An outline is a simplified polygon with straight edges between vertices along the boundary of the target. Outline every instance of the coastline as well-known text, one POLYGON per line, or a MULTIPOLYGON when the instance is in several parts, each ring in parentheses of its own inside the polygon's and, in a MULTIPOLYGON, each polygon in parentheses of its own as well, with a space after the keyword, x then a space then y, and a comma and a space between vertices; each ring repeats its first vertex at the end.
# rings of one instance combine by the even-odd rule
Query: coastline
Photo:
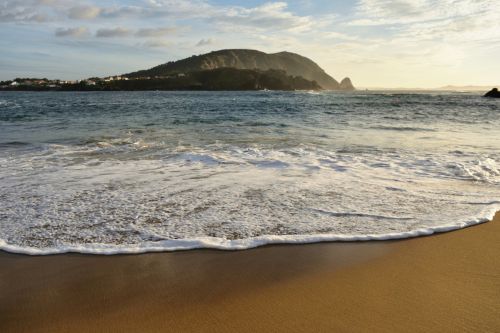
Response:
POLYGON ((273 245, 246 251, 230 252, 211 250, 134 255, 100 256, 74 254, 34 257, 0 252, 0 295, 0 332, 58 332, 123 331, 256 331, 400 331, 404 329, 420 332, 493 331, 500 329, 498 310, 500 306, 500 267, 497 263, 500 252, 500 211, 491 222, 451 232, 403 240, 353 243, 323 243, 304 245, 273 245))
POLYGON ((488 222, 493 219, 500 206, 495 205, 493 209, 489 208, 481 213, 481 217, 477 217, 464 222, 447 224, 431 227, 424 227, 410 231, 389 233, 385 234, 347 235, 327 234, 268 236, 262 236, 245 239, 228 240, 221 238, 204 237, 189 239, 177 239, 143 244, 136 246, 119 246, 93 245, 87 246, 79 245, 42 249, 27 247, 22 247, 6 243, 4 240, 0 239, 0 253, 4 251, 11 254, 32 255, 36 256, 43 255, 77 254, 90 255, 126 255, 199 250, 212 250, 241 251, 275 245, 299 245, 335 242, 335 243, 396 241, 427 236, 459 230, 488 222))

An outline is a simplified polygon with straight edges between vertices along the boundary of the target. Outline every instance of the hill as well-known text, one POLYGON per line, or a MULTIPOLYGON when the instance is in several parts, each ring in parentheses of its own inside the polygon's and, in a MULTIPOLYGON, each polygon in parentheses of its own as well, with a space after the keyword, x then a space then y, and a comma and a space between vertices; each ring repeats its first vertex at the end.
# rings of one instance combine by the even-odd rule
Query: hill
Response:
POLYGON ((173 62, 169 62, 152 68, 122 75, 129 78, 150 77, 167 77, 175 75, 225 68, 233 68, 243 70, 254 70, 259 71, 278 70, 285 71, 288 75, 296 77, 301 77, 309 81, 315 81, 321 88, 329 90, 355 90, 349 78, 344 79, 341 84, 329 75, 313 61, 300 55, 288 52, 283 52, 272 54, 267 54, 256 50, 236 49, 232 50, 222 50, 196 56, 173 62))

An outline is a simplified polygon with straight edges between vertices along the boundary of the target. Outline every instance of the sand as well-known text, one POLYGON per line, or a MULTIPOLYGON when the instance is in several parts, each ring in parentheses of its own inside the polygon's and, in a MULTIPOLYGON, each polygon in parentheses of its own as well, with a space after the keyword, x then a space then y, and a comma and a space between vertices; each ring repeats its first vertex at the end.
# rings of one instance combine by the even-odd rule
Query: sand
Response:
POLYGON ((460 331, 483 332, 500 332, 500 213, 492 222, 454 232, 402 241, 271 246, 246 251, 230 252, 208 250, 121 256, 64 255, 36 257, 0 253, 0 332, 99 332, 148 331, 243 332, 456 332, 460 331))

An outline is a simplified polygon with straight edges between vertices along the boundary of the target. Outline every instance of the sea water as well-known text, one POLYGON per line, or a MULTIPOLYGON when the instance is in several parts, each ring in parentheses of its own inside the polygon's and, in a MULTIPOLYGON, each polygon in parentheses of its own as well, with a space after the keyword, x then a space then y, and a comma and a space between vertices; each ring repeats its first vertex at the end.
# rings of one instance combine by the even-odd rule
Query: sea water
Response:
POLYGON ((71 252, 114 254, 199 248, 244 249, 272 243, 303 243, 325 241, 381 240, 412 237, 457 229, 487 221, 500 207, 500 101, 462 93, 320 92, 265 92, 0 92, 0 248, 7 251, 32 254, 71 252))

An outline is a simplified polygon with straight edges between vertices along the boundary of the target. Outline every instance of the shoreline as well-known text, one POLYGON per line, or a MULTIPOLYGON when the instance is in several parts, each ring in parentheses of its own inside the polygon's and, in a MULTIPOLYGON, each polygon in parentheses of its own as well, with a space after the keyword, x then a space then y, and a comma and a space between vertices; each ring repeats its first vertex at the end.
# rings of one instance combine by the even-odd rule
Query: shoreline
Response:
POLYGON ((342 243, 322 243, 298 245, 269 245, 245 251, 222 251, 206 249, 174 252, 108 256, 73 254, 47 256, 29 256, 0 252, 0 295, 0 332, 11 332, 170 331, 307 331, 341 331, 376 332, 410 330, 419 332, 440 331, 494 331, 500 329, 498 310, 500 306, 500 267, 497 259, 500 252, 500 211, 491 222, 450 232, 402 240, 342 243))
POLYGON ((60 248, 54 248, 42 249, 12 245, 0 239, 0 252, 23 255, 39 256, 73 254, 92 255, 135 255, 153 253, 169 253, 181 251, 207 250, 228 251, 244 251, 264 247, 285 245, 304 245, 324 243, 353 243, 399 241, 436 235, 460 230, 486 223, 495 218, 496 212, 500 212, 500 206, 495 204, 495 208, 484 211, 485 215, 490 217, 483 217, 457 224, 450 224, 418 229, 405 232, 389 234, 371 234, 356 236, 329 234, 293 235, 270 235, 244 239, 230 240, 218 238, 196 238, 190 239, 168 240, 135 247, 130 246, 122 247, 101 245, 83 246, 71 246, 60 248))

